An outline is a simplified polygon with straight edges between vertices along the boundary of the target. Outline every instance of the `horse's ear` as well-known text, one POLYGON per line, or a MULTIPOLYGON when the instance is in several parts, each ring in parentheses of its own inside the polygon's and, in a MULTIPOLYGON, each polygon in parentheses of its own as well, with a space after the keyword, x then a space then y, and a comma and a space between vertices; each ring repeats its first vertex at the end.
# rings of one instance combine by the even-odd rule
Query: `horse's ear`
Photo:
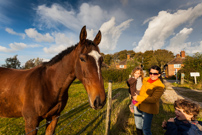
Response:
POLYGON ((100 43, 102 35, 101 37, 101 34, 100 29, 94 40, 95 45, 98 45, 100 43))
POLYGON ((86 30, 86 26, 83 26, 82 30, 81 28, 80 37, 80 41, 83 42, 86 40, 87 34, 86 30))

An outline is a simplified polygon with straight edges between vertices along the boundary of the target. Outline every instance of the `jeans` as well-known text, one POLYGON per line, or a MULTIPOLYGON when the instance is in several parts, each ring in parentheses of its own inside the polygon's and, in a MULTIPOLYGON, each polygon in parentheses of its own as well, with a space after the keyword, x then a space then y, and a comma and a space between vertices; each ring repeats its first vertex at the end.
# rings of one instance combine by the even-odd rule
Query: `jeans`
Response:
POLYGON ((144 135, 152 135, 151 130, 151 126, 153 115, 154 114, 149 114, 145 112, 141 111, 135 106, 134 107, 134 112, 135 122, 136 128, 144 130, 143 131, 144 135))

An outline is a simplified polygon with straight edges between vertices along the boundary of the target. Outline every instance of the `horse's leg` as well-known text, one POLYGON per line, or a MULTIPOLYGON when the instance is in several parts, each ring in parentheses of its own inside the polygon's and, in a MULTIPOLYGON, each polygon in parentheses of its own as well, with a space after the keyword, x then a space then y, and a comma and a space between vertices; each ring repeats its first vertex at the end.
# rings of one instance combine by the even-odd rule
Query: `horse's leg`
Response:
POLYGON ((51 116, 47 118, 46 117, 47 122, 51 121, 48 125, 47 123, 46 130, 46 134, 44 135, 50 135, 54 134, 55 129, 58 121, 58 118, 56 118, 60 115, 53 115, 55 116, 51 116))
POLYGON ((37 117, 27 117, 25 118, 24 116, 25 122, 25 130, 26 134, 31 135, 36 135, 37 134, 37 130, 36 127, 38 127, 39 123, 39 118, 37 117))

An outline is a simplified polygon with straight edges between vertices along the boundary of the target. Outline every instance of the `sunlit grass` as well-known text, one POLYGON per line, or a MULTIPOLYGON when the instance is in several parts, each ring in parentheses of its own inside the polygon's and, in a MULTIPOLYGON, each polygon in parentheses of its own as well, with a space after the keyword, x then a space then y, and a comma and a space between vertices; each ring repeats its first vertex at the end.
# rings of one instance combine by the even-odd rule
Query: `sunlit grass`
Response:
MULTIPOLYGON (((105 134, 105 129, 106 119, 105 121, 106 114, 106 110, 107 104, 103 109, 99 110, 94 110, 89 106, 87 93, 83 85, 79 80, 75 80, 68 91, 69 97, 67 104, 65 108, 61 113, 62 116, 59 119, 56 129, 56 134, 59 135, 91 135, 93 134, 97 135, 101 135, 105 134)), ((135 123, 133 114, 129 111, 129 107, 128 107, 131 102, 128 92, 128 87, 125 82, 117 83, 112 82, 112 92, 113 102, 111 114, 111 118, 110 135, 135 135, 135 123)), ((155 115, 152 122, 152 131, 153 135, 160 135, 165 133, 161 126, 163 119, 167 120, 172 117, 175 117, 173 104, 166 104, 160 101, 160 110, 159 114, 155 115)), ((8 135, 25 134, 24 127, 24 122, 23 118, 0 118, 0 135, 10 134, 8 135)), ((39 135, 45 135, 45 126, 40 128, 38 132, 39 135)), ((105 82, 105 87, 106 93, 108 90, 108 82, 105 82)), ((40 126, 46 123, 45 120, 40 123, 40 126)), ((198 120, 202 120, 202 116, 200 116, 198 120)))

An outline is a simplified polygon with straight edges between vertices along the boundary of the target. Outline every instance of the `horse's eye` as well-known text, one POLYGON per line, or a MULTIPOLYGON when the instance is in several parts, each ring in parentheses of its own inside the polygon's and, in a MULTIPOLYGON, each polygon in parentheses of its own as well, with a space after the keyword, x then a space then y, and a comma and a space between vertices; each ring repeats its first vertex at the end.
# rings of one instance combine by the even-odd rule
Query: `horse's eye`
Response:
POLYGON ((80 57, 80 60, 83 62, 85 62, 85 59, 82 57, 80 57))

